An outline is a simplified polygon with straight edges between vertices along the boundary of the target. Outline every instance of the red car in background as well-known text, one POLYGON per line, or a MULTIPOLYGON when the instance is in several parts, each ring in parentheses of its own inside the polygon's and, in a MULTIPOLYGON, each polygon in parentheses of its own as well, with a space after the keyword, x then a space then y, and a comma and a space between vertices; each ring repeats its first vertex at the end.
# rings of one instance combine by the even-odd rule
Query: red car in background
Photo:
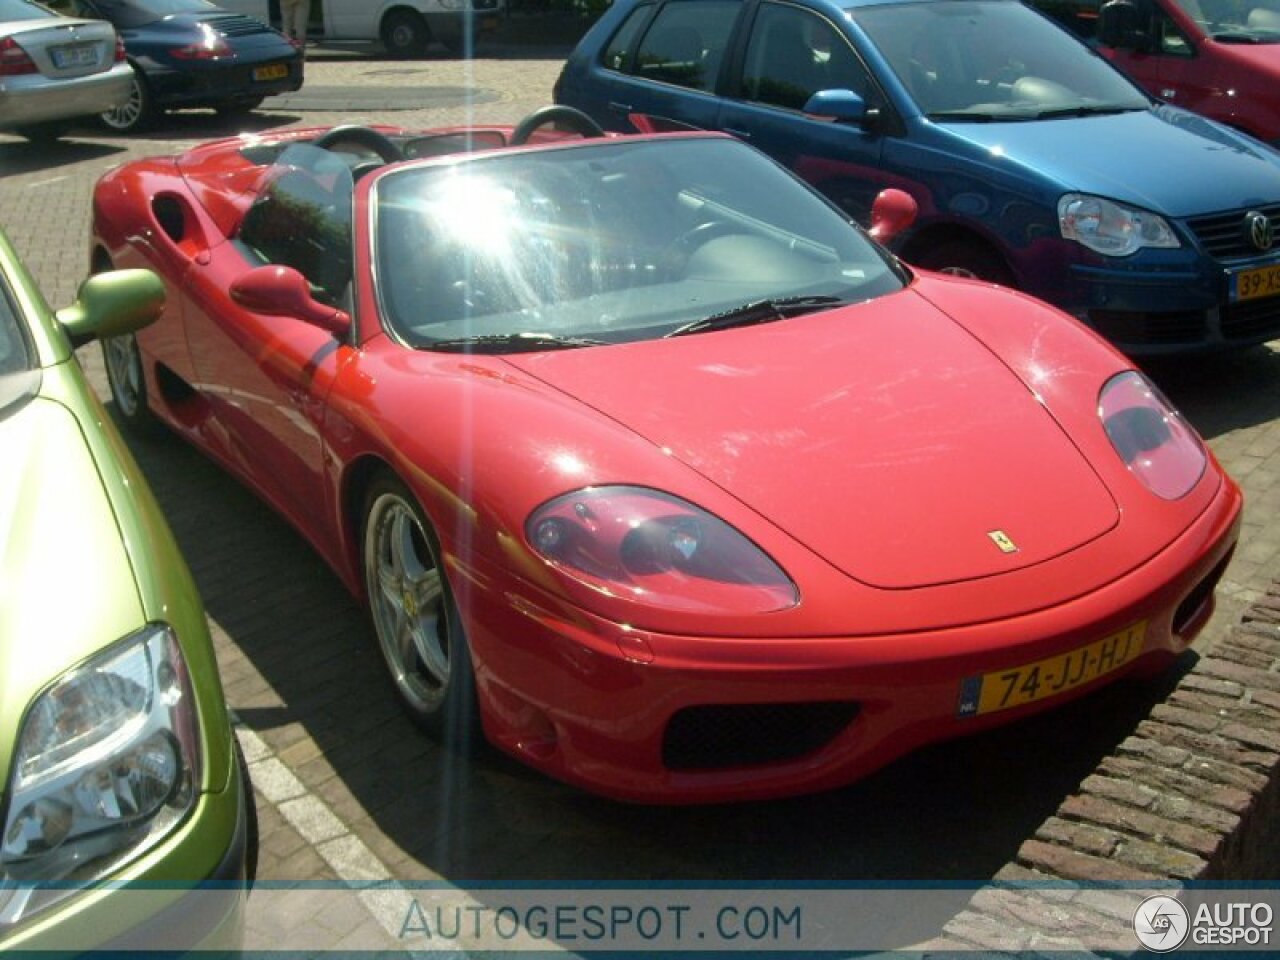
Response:
MULTIPOLYGON (((129 164, 105 176, 94 191, 93 268, 151 266, 169 283, 169 307, 158 325, 105 346, 116 411, 138 429, 161 422, 221 462, 290 520, 366 603, 397 695, 416 720, 454 746, 478 735, 546 773, 617 798, 649 802, 700 802, 775 796, 843 785, 921 744, 1020 719, 1135 671, 1160 670, 1188 645, 1204 623, 1237 537, 1241 494, 1180 416, 1125 358, 1074 320, 1034 299, 983 283, 910 271, 819 195, 756 150, 723 134, 692 132, 605 137, 577 111, 551 107, 520 124, 423 131, 348 126, 243 136, 129 164), (545 129, 554 120, 584 135, 545 129)), ((910 216, 888 196, 880 204, 881 230, 910 216)))
POLYGON ((1274 0, 1076 0, 1026 0, 1094 46, 1105 57, 1156 98, 1202 114, 1275 146, 1280 146, 1280 5, 1274 0))

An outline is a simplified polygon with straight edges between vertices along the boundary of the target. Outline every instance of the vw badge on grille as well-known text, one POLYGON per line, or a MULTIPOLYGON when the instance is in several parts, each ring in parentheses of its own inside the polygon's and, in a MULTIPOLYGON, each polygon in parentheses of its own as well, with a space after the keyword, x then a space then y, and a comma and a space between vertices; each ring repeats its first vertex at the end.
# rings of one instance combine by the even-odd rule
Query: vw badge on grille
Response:
POLYGON ((1270 220, 1266 214, 1256 211, 1251 211, 1246 214, 1245 223, 1246 232, 1253 245, 1260 251, 1267 251, 1272 247, 1274 239, 1273 230, 1270 220))

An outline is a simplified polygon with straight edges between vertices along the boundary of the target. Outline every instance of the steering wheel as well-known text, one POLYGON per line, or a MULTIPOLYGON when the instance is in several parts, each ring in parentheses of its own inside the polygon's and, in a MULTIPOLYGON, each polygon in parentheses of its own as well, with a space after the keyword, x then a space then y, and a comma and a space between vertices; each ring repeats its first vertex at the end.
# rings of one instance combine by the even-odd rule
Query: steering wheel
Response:
POLYGON ((716 238, 740 232, 732 223, 724 220, 710 220, 701 223, 683 233, 663 249, 658 258, 659 265, 673 275, 678 275, 683 271, 692 255, 703 245, 716 238))
POLYGON ((342 144, 353 144, 371 151, 387 163, 403 160, 404 156, 400 148, 385 135, 369 127, 357 125, 341 125, 331 129, 312 141, 312 146, 332 150, 342 144))
POLYGON ((533 132, 543 126, 550 124, 559 124, 587 138, 601 137, 605 135, 604 130, 589 116, 576 108, 560 105, 550 105, 537 110, 523 119, 513 130, 509 141, 510 145, 519 145, 527 143, 533 132))

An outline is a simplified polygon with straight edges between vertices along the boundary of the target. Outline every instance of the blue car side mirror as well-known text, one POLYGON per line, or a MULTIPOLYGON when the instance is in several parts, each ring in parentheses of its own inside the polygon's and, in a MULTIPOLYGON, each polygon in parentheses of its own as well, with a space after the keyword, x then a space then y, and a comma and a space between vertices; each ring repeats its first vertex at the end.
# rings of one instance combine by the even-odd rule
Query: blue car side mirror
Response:
POLYGON ((861 124, 873 119, 878 111, 869 109, 864 98, 850 89, 826 89, 814 93, 805 104, 804 113, 836 120, 861 124))

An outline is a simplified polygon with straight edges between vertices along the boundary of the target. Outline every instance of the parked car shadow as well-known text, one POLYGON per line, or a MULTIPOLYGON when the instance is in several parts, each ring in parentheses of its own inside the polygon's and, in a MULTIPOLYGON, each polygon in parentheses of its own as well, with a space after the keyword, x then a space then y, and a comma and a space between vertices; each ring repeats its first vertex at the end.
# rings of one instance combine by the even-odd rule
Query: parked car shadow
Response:
POLYGON ((1207 440, 1236 430, 1273 421, 1280 417, 1280 340, 1270 344, 1248 349, 1196 357, 1152 359, 1143 363, 1144 369, 1207 440))
POLYGON ((178 139, 202 140, 235 135, 244 132, 257 132, 291 124, 300 119, 296 113, 283 113, 266 108, 240 114, 222 115, 210 110, 195 109, 168 111, 160 115, 152 126, 146 130, 127 134, 101 130, 97 135, 110 140, 159 140, 166 141, 178 139))
MULTIPOLYGON (((814 796, 744 805, 669 808, 625 806, 553 781, 487 749, 468 759, 444 752, 409 723, 395 704, 363 611, 309 546, 253 495, 180 440, 171 438, 157 442, 130 441, 192 567, 211 618, 230 704, 400 879, 468 882, 827 882, 981 881, 990 878, 1167 691, 1164 683, 1123 682, 1083 701, 1004 730, 928 748, 849 788, 814 796)), ((939 891, 936 914, 913 916, 897 935, 904 946, 934 936, 969 896, 962 888, 939 891)), ((264 854, 262 879, 297 880, 271 874, 272 861, 264 854)))
POLYGON ((53 169, 124 152, 122 148, 99 142, 96 138, 99 132, 93 131, 93 139, 81 139, 81 134, 89 132, 75 129, 64 138, 47 142, 32 142, 22 138, 0 134, 0 178, 53 169))

